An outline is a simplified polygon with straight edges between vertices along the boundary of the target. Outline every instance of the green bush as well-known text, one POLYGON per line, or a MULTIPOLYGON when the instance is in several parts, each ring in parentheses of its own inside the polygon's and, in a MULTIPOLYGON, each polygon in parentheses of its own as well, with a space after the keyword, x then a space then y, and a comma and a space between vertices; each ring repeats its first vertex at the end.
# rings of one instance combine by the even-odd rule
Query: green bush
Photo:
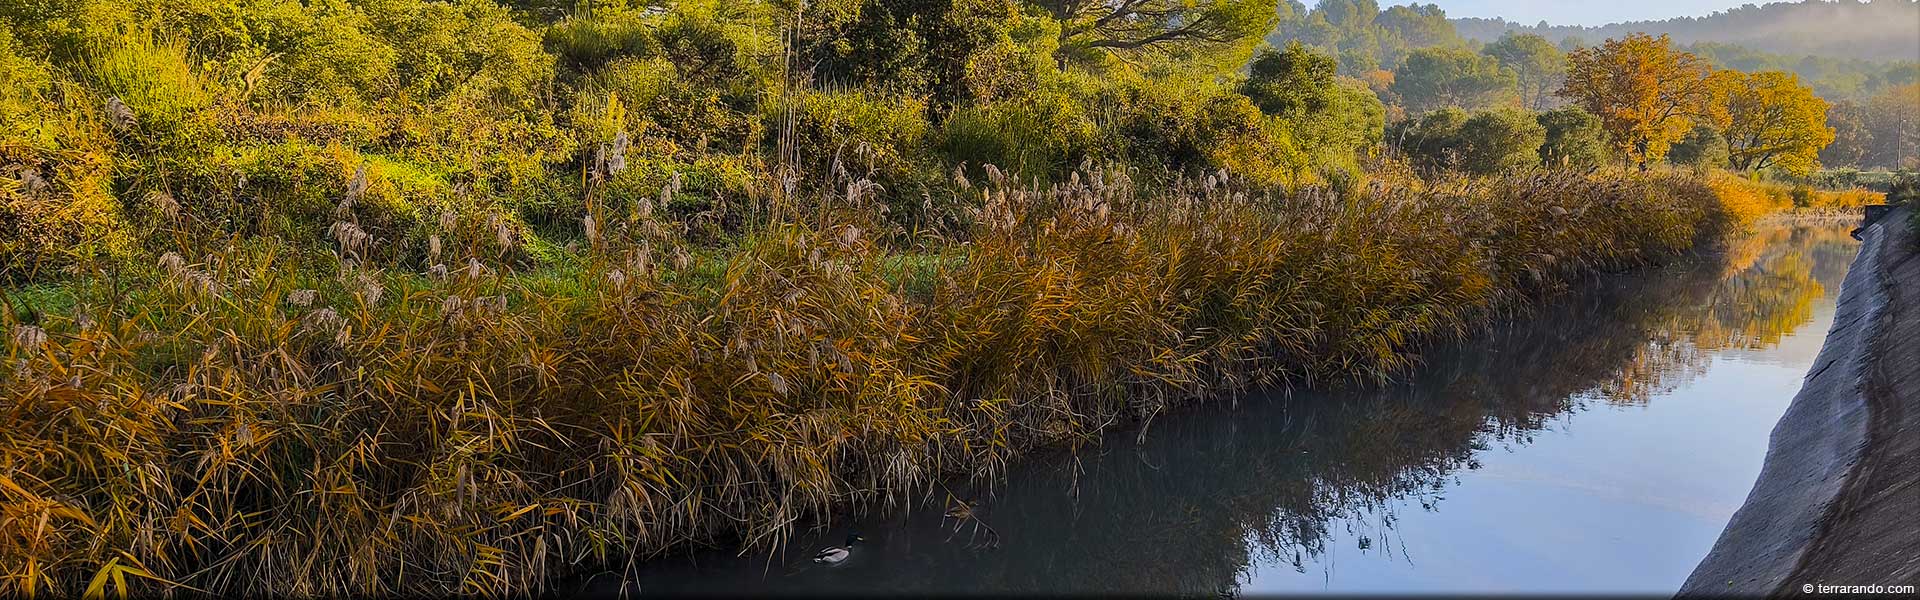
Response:
POLYGON ((1666 159, 1672 164, 1703 169, 1727 167, 1729 149, 1725 140, 1718 130, 1707 124, 1699 124, 1671 146, 1666 159))
POLYGON ((1385 110, 1376 96, 1361 83, 1336 79, 1336 63, 1332 57, 1315 53, 1295 41, 1282 51, 1267 49, 1258 53, 1240 90, 1263 112, 1281 119, 1302 148, 1313 155, 1309 161, 1316 167, 1354 170, 1356 155, 1381 142, 1385 110))
MULTIPOLYGON (((913 162, 926 154, 931 129, 925 102, 919 99, 857 89, 824 91, 800 91, 789 99, 793 110, 793 121, 790 126, 794 151, 810 172, 824 172, 837 163, 850 172, 869 175, 891 181, 899 180, 915 167, 913 162)), ((778 113, 764 117, 771 122, 782 118, 778 113)), ((778 110, 778 105, 769 105, 770 109, 778 110)))
POLYGON ((111 127, 127 132, 141 131, 154 132, 161 136, 182 133, 182 129, 204 123, 207 109, 214 103, 214 94, 193 68, 184 43, 176 41, 158 42, 143 36, 132 36, 94 50, 86 64, 89 81, 106 99, 105 117, 111 127))
POLYGON ((1387 140, 1393 145, 1416 166, 1429 170, 1454 168, 1464 164, 1464 149, 1459 146, 1459 131, 1471 115, 1463 109, 1449 107, 1424 114, 1419 117, 1398 122, 1386 131, 1387 140))
POLYGON ((1470 113, 1454 107, 1428 113, 1420 118, 1399 123, 1388 135, 1416 165, 1428 169, 1453 169, 1472 174, 1495 174, 1509 170, 1540 165, 1541 149, 1547 138, 1547 131, 1531 113, 1517 108, 1503 108, 1470 113))
POLYGON ((1464 149, 1462 167, 1473 174, 1489 175, 1540 165, 1540 149, 1546 138, 1546 129, 1526 110, 1514 108, 1500 108, 1476 113, 1463 124, 1459 131, 1459 143, 1464 149))
POLYGON ((1568 107, 1539 113, 1537 121, 1545 129, 1545 137, 1539 151, 1540 162, 1548 167, 1567 168, 1579 168, 1592 167, 1607 162, 1609 155, 1608 139, 1600 121, 1597 117, 1577 107, 1568 107))
POLYGON ((0 282, 44 276, 95 257, 125 254, 133 241, 111 191, 111 142, 93 96, 53 79, 54 68, 23 54, 23 49, 5 28, 0 28, 0 77, 9 83, 0 87, 0 282))

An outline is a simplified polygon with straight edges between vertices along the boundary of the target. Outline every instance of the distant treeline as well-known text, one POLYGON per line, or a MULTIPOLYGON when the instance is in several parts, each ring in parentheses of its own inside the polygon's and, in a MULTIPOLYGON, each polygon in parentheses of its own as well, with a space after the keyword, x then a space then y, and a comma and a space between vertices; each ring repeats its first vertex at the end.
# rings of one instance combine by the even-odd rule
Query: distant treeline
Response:
MULTIPOLYGON (((1920 53, 1907 52, 1905 61, 1885 61, 1876 56, 1844 54, 1789 55, 1793 48, 1775 43, 1742 46, 1759 32, 1789 32, 1788 25, 1759 23, 1763 16, 1778 19, 1802 18, 1816 11, 1833 11, 1816 25, 1831 38, 1844 30, 1851 40, 1859 32, 1860 48, 1871 48, 1888 28, 1917 30, 1889 35, 1908 45, 1920 43, 1920 15, 1913 2, 1881 2, 1874 5, 1813 3, 1740 9, 1706 18, 1591 28, 1543 26, 1528 28, 1495 19, 1451 19, 1436 4, 1381 7, 1376 0, 1321 0, 1310 9, 1296 0, 1286 0, 1276 8, 1280 18, 1266 40, 1277 47, 1296 42, 1336 57, 1340 74, 1362 82, 1383 101, 1389 122, 1410 121, 1444 108, 1478 110, 1517 107, 1540 113, 1568 105, 1560 91, 1567 78, 1568 54, 1641 32, 1658 37, 1677 23, 1688 25, 1691 35, 1668 34, 1672 48, 1698 59, 1703 70, 1782 74, 1781 89, 1805 87, 1824 100, 1827 122, 1837 137, 1818 154, 1825 166, 1898 167, 1913 163, 1920 119, 1920 62, 1913 61, 1920 53), (1835 25, 1877 14, 1884 23, 1856 28, 1835 25), (1736 31, 1720 38, 1708 35, 1714 22, 1736 31)), ((1723 137, 1702 131, 1699 138, 1723 137)))
POLYGON ((1758 6, 1750 4, 1702 17, 1683 17, 1654 21, 1635 21, 1592 27, 1540 24, 1528 26, 1498 18, 1454 18, 1453 23, 1460 36, 1484 42, 1491 41, 1509 32, 1534 33, 1557 43, 1568 39, 1589 40, 1615 38, 1631 33, 1667 34, 1682 45, 1703 42, 1741 45, 1768 53, 1886 61, 1910 61, 1920 58, 1920 4, 1911 0, 1839 1, 1806 0, 1798 3, 1780 2, 1758 6))

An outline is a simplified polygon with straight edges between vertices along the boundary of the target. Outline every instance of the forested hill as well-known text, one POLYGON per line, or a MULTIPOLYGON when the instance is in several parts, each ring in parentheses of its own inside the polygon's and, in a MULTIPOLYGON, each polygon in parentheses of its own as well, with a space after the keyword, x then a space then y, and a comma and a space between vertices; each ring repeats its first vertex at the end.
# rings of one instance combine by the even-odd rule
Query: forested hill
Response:
POLYGON ((1664 20, 1617 23, 1597 27, 1538 25, 1529 26, 1496 18, 1463 18, 1451 19, 1460 37, 1490 42, 1510 31, 1538 34, 1557 44, 1570 37, 1589 43, 1637 32, 1670 35, 1677 43, 1688 44, 1703 42, 1738 45, 1770 53, 1884 61, 1920 61, 1920 2, 1909 0, 1877 0, 1869 2, 1808 0, 1796 3, 1771 3, 1761 6, 1751 4, 1702 17, 1682 17, 1664 20))

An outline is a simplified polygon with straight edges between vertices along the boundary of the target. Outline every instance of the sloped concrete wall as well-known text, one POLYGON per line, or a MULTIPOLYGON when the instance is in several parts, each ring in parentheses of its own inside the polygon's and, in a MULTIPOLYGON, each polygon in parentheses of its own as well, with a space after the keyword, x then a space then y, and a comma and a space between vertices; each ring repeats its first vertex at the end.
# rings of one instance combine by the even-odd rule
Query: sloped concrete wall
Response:
MULTIPOLYGON (((1765 465, 1744 505, 1736 512, 1715 545, 1679 591, 1682 596, 1798 594, 1806 583, 1849 584, 1840 581, 1802 582, 1804 566, 1845 559, 1832 554, 1847 546, 1835 524, 1850 512, 1850 490, 1861 487, 1861 468, 1869 462, 1876 405, 1907 402, 1920 414, 1920 395, 1909 382, 1904 391, 1886 384, 1887 372, 1910 372, 1912 367, 1887 369, 1881 362, 1889 344, 1915 341, 1894 339, 1896 326, 1911 327, 1913 318, 1894 319, 1900 312, 1893 303, 1899 286, 1920 291, 1920 273, 1911 268, 1895 272, 1893 265, 1916 266, 1914 244, 1904 209, 1862 231, 1862 246, 1843 285, 1833 325, 1802 388, 1772 432, 1765 465)), ((1881 435, 1920 436, 1920 430, 1877 432, 1881 435)), ((1901 542, 1912 548, 1920 535, 1901 542)), ((1889 580, 1863 583, 1895 583, 1889 580)))

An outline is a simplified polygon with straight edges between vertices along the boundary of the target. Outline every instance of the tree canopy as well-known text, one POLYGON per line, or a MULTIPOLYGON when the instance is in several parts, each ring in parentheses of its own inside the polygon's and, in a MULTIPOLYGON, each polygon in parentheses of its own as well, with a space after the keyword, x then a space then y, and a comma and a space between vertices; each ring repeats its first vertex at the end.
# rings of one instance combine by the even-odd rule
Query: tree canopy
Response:
POLYGON ((1722 69, 1709 76, 1709 100, 1705 112, 1707 118, 1725 137, 1729 163, 1737 169, 1754 170, 1776 167, 1795 175, 1807 175, 1817 168, 1819 151, 1835 140, 1835 130, 1827 125, 1828 103, 1818 97, 1792 74, 1774 71, 1749 74, 1722 69))
POLYGON ((1569 55, 1570 64, 1567 79, 1558 93, 1599 118, 1621 155, 1644 165, 1664 156, 1669 146, 1693 127, 1692 119, 1707 96, 1707 67, 1698 57, 1675 49, 1669 38, 1635 34, 1607 41, 1604 45, 1580 49, 1569 55))
POLYGON ((1510 33, 1483 48, 1482 53, 1495 59, 1502 68, 1512 72, 1515 76, 1521 106, 1536 111, 1552 108, 1558 99, 1555 93, 1564 82, 1568 66, 1567 58, 1563 52, 1540 36, 1528 34, 1514 34, 1510 33))
POLYGON ((1185 47, 1215 47, 1233 44, 1271 31, 1275 18, 1274 0, 1033 0, 1060 23, 1060 41, 1063 48, 1082 48, 1121 52, 1174 49, 1185 47))
POLYGON ((1513 72, 1503 68, 1496 59, 1460 48, 1438 47, 1418 49, 1410 53, 1395 75, 1391 88, 1409 111, 1422 112, 1444 107, 1480 108, 1511 101, 1515 96, 1516 80, 1513 72))

